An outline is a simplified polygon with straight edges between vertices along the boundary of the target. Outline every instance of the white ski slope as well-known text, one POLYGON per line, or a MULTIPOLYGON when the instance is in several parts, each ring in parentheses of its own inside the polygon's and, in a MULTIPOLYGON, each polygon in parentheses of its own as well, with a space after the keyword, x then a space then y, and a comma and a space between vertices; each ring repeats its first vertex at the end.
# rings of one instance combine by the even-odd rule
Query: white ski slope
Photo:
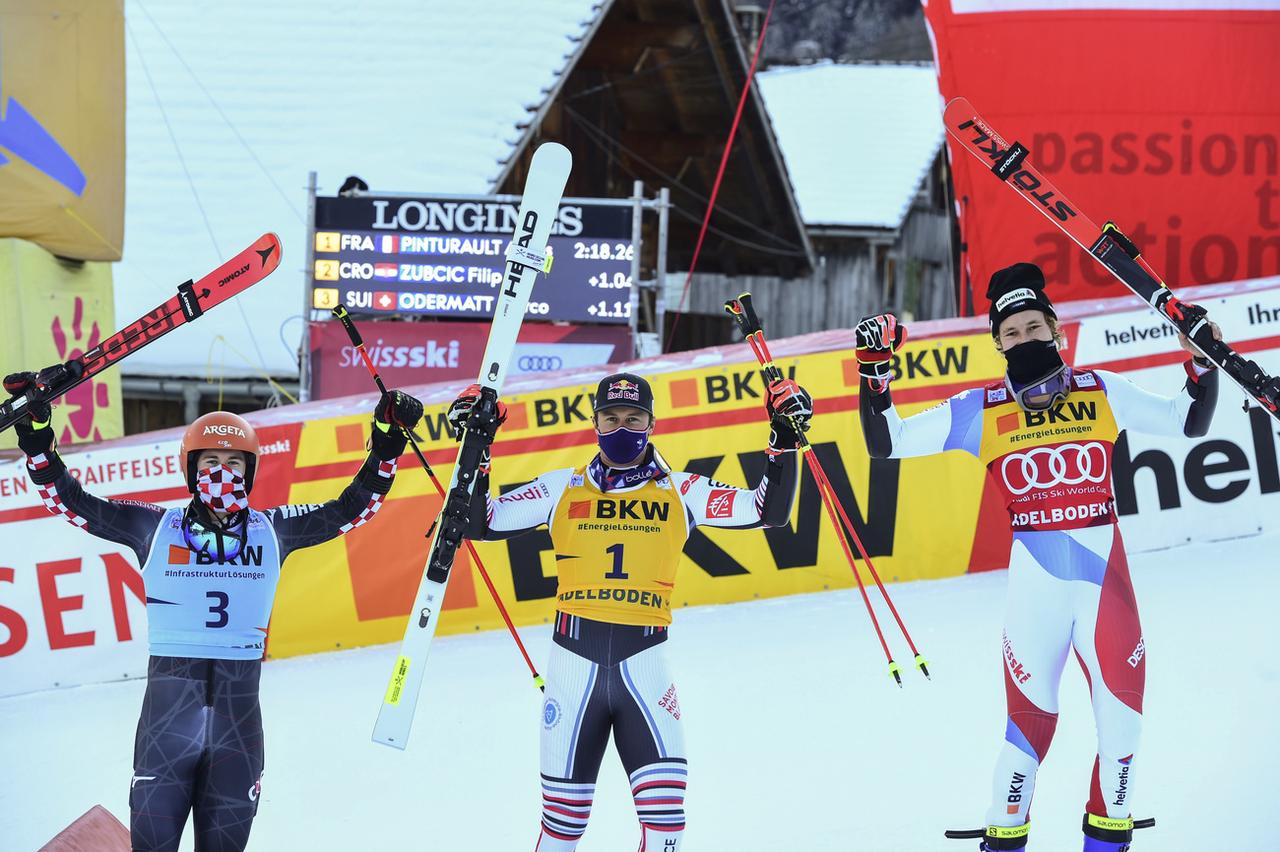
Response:
MULTIPOLYGON (((896 602, 932 664, 933 683, 910 671, 903 691, 893 687, 855 590, 678 611, 669 649, 685 714, 691 762, 686 851, 972 850, 975 842, 945 841, 943 828, 979 825, 987 803, 992 766, 1005 726, 999 643, 1006 577, 1000 573, 890 587, 896 602)), ((537 833, 539 700, 507 635, 497 632, 437 640, 412 742, 403 754, 368 740, 395 651, 387 646, 272 662, 264 667, 262 699, 268 737, 264 796, 250 846, 251 850, 531 850, 537 833), (433 737, 440 746, 434 765, 425 758, 433 737)), ((1280 535, 1136 555, 1132 560, 1149 656, 1144 745, 1136 764, 1132 801, 1137 816, 1156 815, 1158 828, 1138 833, 1136 851, 1280 850, 1280 831, 1271 808, 1280 780, 1280 749, 1273 718, 1280 701, 1280 665, 1274 652, 1280 535)), ((25 695, 0 701, 0 851, 29 852, 97 801, 126 821, 133 733, 145 683, 133 681, 25 695)), ((1070 662, 1064 679, 1061 724, 1036 790, 1032 852, 1080 849, 1079 826, 1094 754, 1093 731, 1084 678, 1070 662)), ((624 773, 612 752, 606 759, 583 852, 632 851, 639 840, 624 773)), ((546 657, 549 629, 522 631, 538 660, 546 657)))

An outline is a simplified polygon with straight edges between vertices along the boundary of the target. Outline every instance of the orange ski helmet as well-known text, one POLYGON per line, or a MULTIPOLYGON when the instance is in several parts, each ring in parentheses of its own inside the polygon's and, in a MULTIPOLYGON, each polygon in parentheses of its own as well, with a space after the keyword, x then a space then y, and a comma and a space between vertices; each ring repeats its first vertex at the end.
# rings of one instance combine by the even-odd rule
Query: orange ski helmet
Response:
POLYGON ((186 430, 180 443, 179 458, 184 470, 189 491, 195 494, 197 475, 197 455, 199 450, 234 450, 244 452, 246 459, 245 472, 246 494, 252 489, 260 447, 256 432, 250 424, 238 415, 229 412, 215 411, 197 418, 186 430))

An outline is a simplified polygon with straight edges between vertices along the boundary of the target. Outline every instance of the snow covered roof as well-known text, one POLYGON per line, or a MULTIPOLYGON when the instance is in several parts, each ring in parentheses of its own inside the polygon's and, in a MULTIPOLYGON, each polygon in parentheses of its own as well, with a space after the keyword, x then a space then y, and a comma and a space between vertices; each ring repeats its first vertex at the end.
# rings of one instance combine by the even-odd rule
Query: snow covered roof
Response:
POLYGON ((281 234, 285 261, 271 278, 192 326, 158 341, 128 360, 126 373, 155 375, 294 375, 304 295, 307 172, 317 170, 321 194, 334 194, 347 174, 358 174, 375 189, 474 194, 489 192, 524 122, 554 84, 608 0, 369 0, 355 5, 345 0, 230 0, 196 5, 186 0, 126 0, 127 145, 125 259, 114 267, 117 319, 123 325, 163 302, 185 278, 201 276, 269 230, 281 234))
POLYGON ((829 63, 774 69, 760 74, 758 80, 794 187, 804 222, 809 226, 827 225, 897 229, 901 224, 912 200, 944 140, 940 97, 933 66, 829 63))

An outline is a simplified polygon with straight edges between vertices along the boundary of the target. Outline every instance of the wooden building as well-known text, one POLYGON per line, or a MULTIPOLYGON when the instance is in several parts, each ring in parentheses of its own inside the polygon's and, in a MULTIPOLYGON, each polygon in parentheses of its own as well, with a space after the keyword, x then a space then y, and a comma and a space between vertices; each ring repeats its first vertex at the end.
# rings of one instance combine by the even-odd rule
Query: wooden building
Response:
MULTIPOLYGON (((676 350, 731 341, 734 333, 722 309, 724 300, 751 289, 774 337, 853 325, 864 314, 888 308, 915 319, 952 315, 955 309, 953 243, 939 99, 932 67, 926 64, 818 64, 761 71, 744 104, 737 137, 722 177, 717 203, 674 336, 670 335, 706 207, 753 50, 729 0, 614 0, 604 3, 545 100, 530 110, 529 119, 493 187, 499 192, 517 191, 536 142, 558 140, 576 152, 570 194, 628 196, 635 179, 643 181, 649 195, 668 187, 672 206, 665 289, 667 325, 663 335, 676 350)), ((646 223, 643 279, 655 277, 656 239, 653 223, 646 223)))

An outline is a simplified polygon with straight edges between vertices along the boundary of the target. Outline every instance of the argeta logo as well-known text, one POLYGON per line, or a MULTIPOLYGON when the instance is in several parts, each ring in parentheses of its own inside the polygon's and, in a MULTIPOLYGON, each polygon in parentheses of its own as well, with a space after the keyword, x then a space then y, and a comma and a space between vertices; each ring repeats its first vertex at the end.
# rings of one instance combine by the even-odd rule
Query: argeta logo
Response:
POLYGON ((737 492, 731 489, 715 489, 710 492, 706 507, 706 514, 709 519, 717 519, 728 518, 732 516, 734 500, 737 492))
POLYGON ((246 438, 247 436, 244 430, 230 424, 207 424, 204 429, 203 435, 227 435, 246 438))

